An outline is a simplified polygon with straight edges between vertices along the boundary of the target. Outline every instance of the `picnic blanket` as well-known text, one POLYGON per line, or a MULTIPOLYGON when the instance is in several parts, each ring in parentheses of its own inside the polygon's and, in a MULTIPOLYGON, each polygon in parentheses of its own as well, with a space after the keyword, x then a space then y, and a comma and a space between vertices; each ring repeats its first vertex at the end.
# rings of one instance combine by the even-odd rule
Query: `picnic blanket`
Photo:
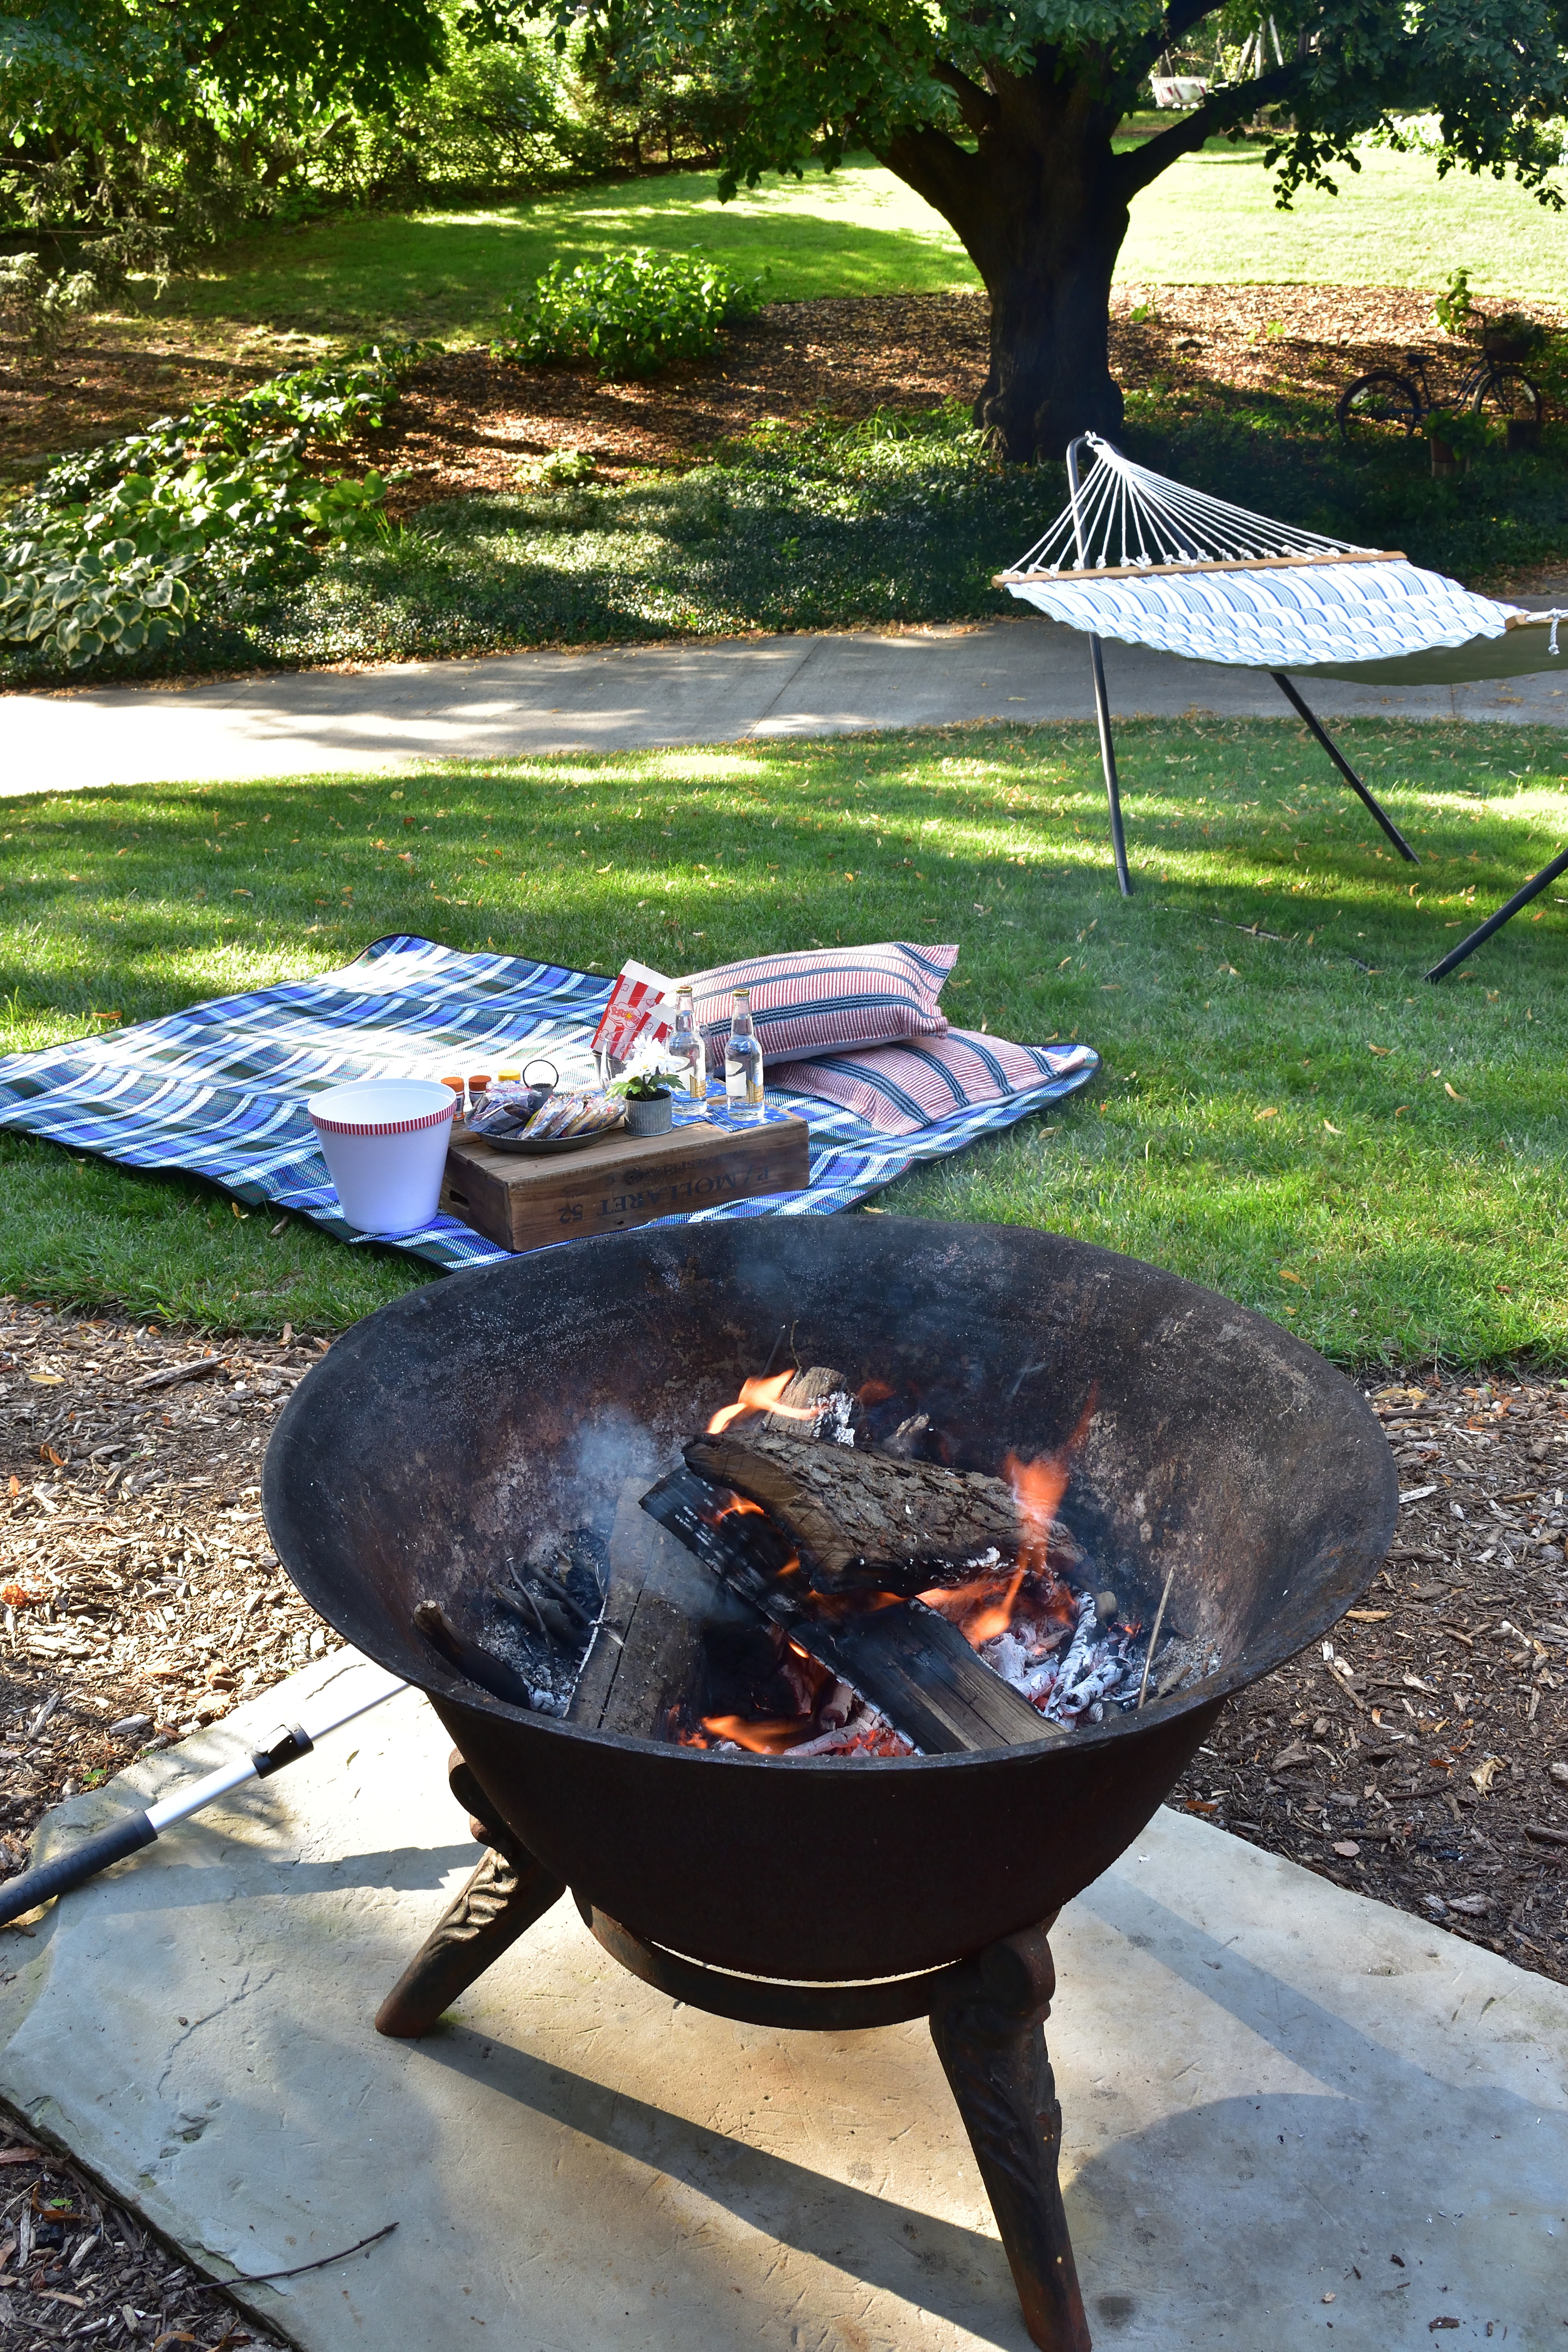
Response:
MULTIPOLYGON (((595 1080, 589 1041, 613 985, 607 978, 506 955, 463 953, 415 935, 378 940, 345 968, 312 978, 197 1004, 163 1019, 0 1059, 0 1123, 136 1168, 184 1170, 246 1200, 301 1214, 348 1243, 370 1239, 344 1222, 304 1104, 326 1087, 363 1077, 511 1068, 542 1053, 556 1063, 562 1085, 595 1080)), ((807 1189, 728 1203, 659 1221, 673 1223, 736 1216, 836 1213, 874 1192, 915 1163, 946 1155, 1083 1086, 1100 1065, 1089 1045, 1043 1048, 1050 1069, 1038 1084, 898 1137, 879 1135, 853 1112, 770 1087, 766 1098, 772 1116, 803 1116, 811 1128, 807 1189)), ((395 1244, 448 1271, 498 1261, 510 1254, 453 1218, 441 1214, 395 1244)))

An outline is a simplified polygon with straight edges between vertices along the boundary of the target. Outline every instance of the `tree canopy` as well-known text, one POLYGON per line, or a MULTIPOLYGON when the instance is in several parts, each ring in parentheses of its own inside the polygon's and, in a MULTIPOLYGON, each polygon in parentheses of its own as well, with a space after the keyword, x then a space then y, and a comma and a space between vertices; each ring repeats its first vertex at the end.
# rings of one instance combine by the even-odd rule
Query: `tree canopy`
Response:
MULTIPOLYGON (((1357 168, 1353 142, 1381 126, 1397 142, 1410 116, 1434 118, 1438 170, 1513 172, 1547 202, 1560 202, 1548 175, 1561 156, 1568 94, 1568 6, 1561 0, 1281 0, 1269 16, 1237 0, 586 0, 591 38, 654 74, 721 58, 735 89, 721 193, 868 148, 952 223, 992 296, 993 367, 977 407, 1019 458, 1055 450, 1081 428, 1114 429, 1121 411, 1105 355, 1110 284, 1132 197, 1215 135, 1262 127, 1283 202, 1306 183, 1336 187, 1335 173, 1357 168), (1217 54, 1204 102, 1130 147, 1113 140, 1163 58, 1190 58, 1200 39, 1217 54)), ((582 21, 583 0, 539 0, 561 25, 582 21)))

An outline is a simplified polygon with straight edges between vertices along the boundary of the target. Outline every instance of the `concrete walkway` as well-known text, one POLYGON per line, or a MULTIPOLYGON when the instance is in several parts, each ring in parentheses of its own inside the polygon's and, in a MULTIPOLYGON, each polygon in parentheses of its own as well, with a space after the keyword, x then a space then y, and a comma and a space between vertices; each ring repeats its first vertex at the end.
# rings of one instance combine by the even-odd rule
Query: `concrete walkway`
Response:
MULTIPOLYGON (((1093 714, 1086 641, 1077 633, 1033 616, 892 635, 795 635, 391 666, 355 672, 313 671, 190 687, 106 688, 0 698, 5 749, 0 794, 194 779, 218 781, 331 771, 369 772, 452 758, 490 760, 567 750, 617 751, 981 720, 1089 719, 1093 714)), ((1108 642, 1105 660, 1115 714, 1171 717, 1196 709, 1229 716, 1284 716, 1286 707, 1268 677, 1108 642)), ((1322 683, 1309 697, 1326 717, 1363 714, 1568 725, 1568 691, 1546 676, 1488 685, 1401 691, 1322 683)))
MULTIPOLYGON (((421 2044, 378 2040, 370 2016, 475 1856, 443 1777, 447 1736, 411 1693, 362 1719, 288 1774, 216 1810, 56 1907, 30 1937, 0 1932, 0 2097, 67 2147, 213 2275, 271 2272, 337 2252, 395 2221, 396 2233, 346 2263, 243 2294, 303 2352, 417 2352, 465 2344, 532 2352, 1030 2352, 982 2188, 923 2023, 863 2033, 780 2034, 681 2009, 616 1968, 563 1901, 421 2044)), ((1415 2346, 1559 2343, 1568 2315, 1568 1992, 1404 1914, 1350 1894, 1192 1819, 1163 1811, 1116 1867, 1067 1911, 1054 1937, 1061 1987, 1048 2037, 1066 2118, 1065 2190, 1095 2343, 1160 2352, 1413 2352, 1415 2346)), ((50 1816, 41 1848, 100 1825, 125 1801, 253 1747, 322 1683, 353 1670, 352 1652, 321 1663, 212 1731, 50 1816)))

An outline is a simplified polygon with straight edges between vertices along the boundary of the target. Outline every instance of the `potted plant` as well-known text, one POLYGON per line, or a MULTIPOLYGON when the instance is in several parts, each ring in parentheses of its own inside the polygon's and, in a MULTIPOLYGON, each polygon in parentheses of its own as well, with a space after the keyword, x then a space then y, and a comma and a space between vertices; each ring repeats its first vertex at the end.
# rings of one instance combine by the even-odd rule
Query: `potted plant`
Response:
POLYGON ((1485 451, 1489 438, 1486 419, 1470 410, 1447 410, 1433 408, 1423 421, 1431 446, 1431 471, 1439 479, 1468 470, 1472 457, 1485 451))
POLYGON ((625 1103, 627 1131, 634 1136, 647 1137, 670 1132, 673 1122, 672 1091, 662 1072, 644 1071, 626 1080, 618 1088, 625 1103))
POLYGON ((1527 314, 1505 311, 1487 323, 1482 335, 1482 348, 1486 355, 1501 362, 1516 362, 1528 359, 1540 341, 1542 330, 1527 314))

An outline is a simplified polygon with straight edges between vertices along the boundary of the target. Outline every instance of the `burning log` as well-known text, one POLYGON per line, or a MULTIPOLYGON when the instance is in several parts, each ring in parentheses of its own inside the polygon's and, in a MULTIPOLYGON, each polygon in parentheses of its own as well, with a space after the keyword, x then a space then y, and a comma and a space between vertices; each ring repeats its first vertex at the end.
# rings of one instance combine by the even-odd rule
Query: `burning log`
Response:
POLYGON ((609 1545, 609 1584, 600 1625, 573 1695, 567 1718, 594 1729, 647 1738, 662 1737, 666 1721, 703 1674, 705 1633, 713 1625, 754 1625, 755 1614, 701 1569, 686 1549, 638 1508, 643 1484, 629 1480, 622 1488, 609 1545))
POLYGON ((989 1553, 1011 1559, 1019 1544, 1019 1517, 1009 1486, 994 1477, 779 1432, 764 1425, 692 1438, 682 1450, 689 1468, 713 1484, 726 1486, 757 1503, 792 1538, 811 1582, 827 1592, 858 1584, 911 1595, 933 1581, 933 1570, 979 1564, 989 1553))
POLYGON ((916 1601, 897 1601, 825 1620, 779 1531, 755 1509, 724 1508, 724 1498, 693 1472, 677 1471, 642 1496, 642 1509, 674 1532, 711 1574, 761 1614, 784 1628, 793 1642, 868 1701, 926 1754, 963 1752, 1015 1744, 1043 1744, 1067 1736, 983 1662, 959 1628, 916 1601))

